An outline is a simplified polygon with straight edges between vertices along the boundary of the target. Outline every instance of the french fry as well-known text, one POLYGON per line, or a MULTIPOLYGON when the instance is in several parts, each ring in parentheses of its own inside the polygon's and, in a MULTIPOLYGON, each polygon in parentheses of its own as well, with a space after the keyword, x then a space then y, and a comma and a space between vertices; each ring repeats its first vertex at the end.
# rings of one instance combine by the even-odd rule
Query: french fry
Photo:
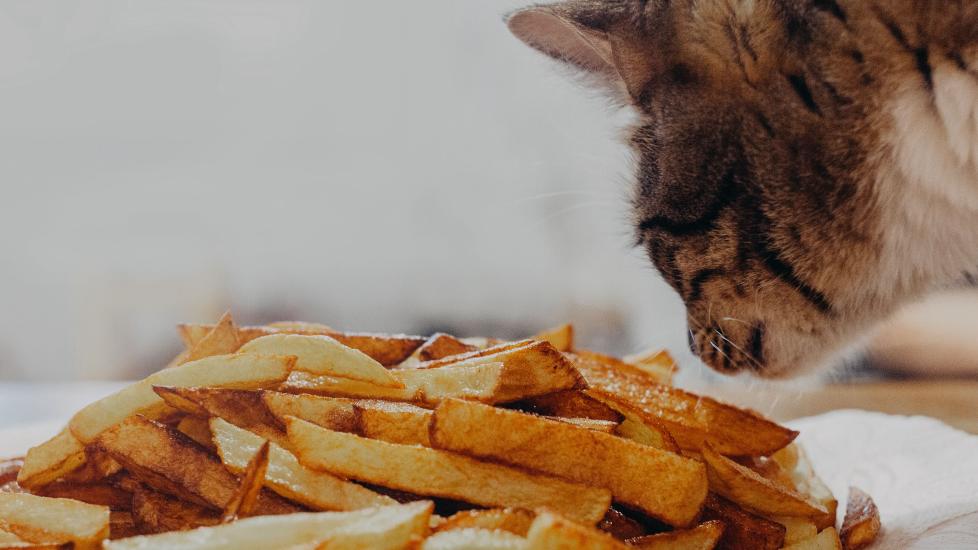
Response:
POLYGON ((234 521, 241 517, 251 516, 256 505, 257 499, 264 484, 266 473, 269 463, 269 453, 270 449, 269 442, 265 441, 249 461, 240 476, 239 487, 223 510, 221 521, 227 523, 234 521))
POLYGON ((544 416, 544 418, 555 421, 562 422, 581 427, 605 433, 614 433, 619 426, 617 423, 608 421, 589 419, 591 418, 568 418, 553 416, 544 416))
POLYGON ((520 341, 510 342, 500 342, 484 347, 469 342, 469 339, 463 339, 463 342, 478 348, 470 352, 451 356, 442 359, 430 361, 417 365, 421 368, 437 368, 464 362, 476 362, 481 359, 484 362, 495 362, 502 360, 498 358, 502 353, 528 347, 532 345, 535 341, 529 339, 520 341))
POLYGON ((443 333, 436 333, 428 338, 425 342, 406 359, 398 365, 398 368, 415 368, 425 363, 475 351, 477 348, 464 342, 453 336, 443 333))
POLYGON ((835 528, 830 527, 822 531, 815 537, 798 542, 789 546, 785 546, 783 550, 842 550, 842 545, 837 532, 835 528))
POLYGON ((770 481, 752 470, 716 453, 708 443, 702 450, 702 455, 707 465, 711 490, 747 508, 765 515, 800 517, 817 517, 827 512, 822 505, 807 498, 794 490, 770 481))
POLYGON ((609 489, 615 499, 674 526, 687 526, 699 513, 707 493, 706 469, 697 461, 611 435, 521 413, 458 400, 447 400, 436 409, 432 426, 432 442, 435 447, 523 467, 569 480, 609 489))
POLYGON ((52 482, 81 467, 85 462, 85 452, 84 445, 73 436, 67 428, 49 440, 28 450, 21 468, 17 476, 17 483, 26 488, 37 488, 52 482))
POLYGON ((617 435, 653 447, 679 453, 681 448, 657 416, 649 414, 642 409, 633 405, 627 400, 614 395, 598 391, 589 391, 586 394, 617 412, 623 419, 619 424, 616 430, 617 435))
POLYGON ((466 527, 447 531, 440 531, 425 539, 419 548, 423 550, 525 550, 527 541, 522 537, 503 530, 491 530, 483 528, 466 527))
POLYGON ((818 530, 814 522, 808 518, 780 516, 775 516, 768 518, 784 526, 786 530, 784 544, 789 545, 817 536, 818 530))
POLYGON ((718 520, 723 522, 726 527, 717 548, 731 550, 780 550, 784 544, 786 530, 783 525, 753 514, 722 498, 711 494, 707 499, 702 517, 703 521, 718 520))
POLYGON ((656 417, 683 449, 698 451, 708 442, 718 453, 733 456, 769 455, 791 443, 799 433, 774 423, 753 412, 740 409, 706 397, 656 383, 655 379, 643 371, 622 362, 610 364, 585 355, 569 354, 573 364, 582 374, 590 387, 589 396, 601 395, 625 400, 635 408, 656 417))
POLYGON ((327 548, 391 548, 391 546, 373 546, 383 540, 408 541, 417 536, 423 536, 431 513, 430 501, 343 512, 298 513, 286 515, 248 518, 233 523, 187 531, 137 537, 106 542, 104 550, 265 550, 273 548, 287 548, 309 544, 316 545, 328 541, 327 548), (366 538, 368 545, 360 545, 366 538))
POLYGON ((237 329, 230 312, 226 312, 212 329, 191 347, 183 357, 176 364, 181 364, 212 356, 233 354, 241 345, 237 329))
POLYGON ((628 546, 602 531, 584 526, 547 511, 539 513, 531 526, 527 535, 527 550, 629 550, 628 546))
POLYGON ((639 537, 627 540, 630 546, 643 550, 713 550, 717 545, 723 534, 725 526, 723 522, 718 520, 706 522, 687 530, 680 530, 639 537))
POLYGON ((241 354, 208 357, 173 368, 160 371, 105 398, 90 404, 74 415, 69 424, 71 434, 83 443, 91 443, 104 431, 118 424, 131 415, 140 414, 150 417, 159 417, 167 408, 164 402, 153 390, 154 386, 184 387, 199 386, 244 389, 251 389, 277 385, 286 379, 294 364, 295 357, 267 356, 241 353, 241 354))
POLYGON ((37 490, 32 494, 53 498, 60 498, 76 500, 85 503, 107 507, 115 511, 128 510, 131 505, 132 494, 108 482, 94 483, 77 483, 66 481, 56 481, 37 490))
MULTIPOLYGON (((386 367, 396 365, 406 359, 420 346, 425 342, 425 338, 416 336, 342 332, 331 329, 324 325, 291 323, 281 327, 268 326, 260 327, 238 327, 238 336, 242 344, 263 336, 274 334, 296 334, 329 336, 344 345, 361 351, 386 367)), ((199 325, 185 324, 178 327, 184 341, 190 348, 212 329, 214 325, 199 325)))
POLYGON ((252 340, 240 348, 240 352, 268 355, 293 356, 297 357, 294 369, 315 374, 325 375, 361 381, 384 387, 399 388, 403 386, 385 367, 359 350, 345 346, 329 336, 319 335, 273 334, 252 340))
POLYGON ((620 423, 624 418, 621 414, 600 401, 588 396, 585 392, 578 390, 564 390, 531 398, 512 404, 513 408, 547 416, 571 418, 586 418, 620 423))
POLYGON ((574 484, 493 464, 483 463, 470 458, 419 446, 399 445, 324 429, 299 419, 289 418, 287 422, 290 443, 301 463, 313 468, 369 483, 423 495, 438 496, 486 506, 509 506, 530 509, 550 507, 580 521, 593 524, 602 517, 610 504, 610 495, 607 490, 574 484))
POLYGON ((57 544, 72 543, 76 549, 96 549, 109 534, 110 511, 107 507, 88 504, 73 500, 14 493, 0 493, 0 530, 10 533, 27 542, 45 544, 57 544))
POLYGON ((559 326, 546 330, 537 334, 532 337, 533 340, 547 341, 557 350, 563 352, 571 351, 574 347, 574 329, 572 324, 564 324, 559 326))
POLYGON ((504 403, 575 387, 582 383, 578 373, 548 344, 541 342, 534 345, 511 351, 509 357, 498 357, 499 362, 486 362, 479 358, 436 368, 393 370, 392 375, 405 385, 403 389, 383 387, 356 381, 295 371, 282 387, 283 392, 308 392, 336 396, 418 402, 435 405, 445 399, 454 397, 490 403, 504 403))
POLYGON ((881 526, 879 510, 871 497, 866 493, 855 487, 850 486, 845 516, 841 530, 842 547, 848 550, 857 550, 867 547, 875 541, 879 533, 881 526))
POLYGON ((795 458, 795 469, 788 470, 794 482, 794 486, 799 493, 805 495, 808 499, 819 503, 825 508, 826 512, 813 518, 819 530, 823 530, 835 525, 838 502, 830 490, 816 474, 803 448, 797 445, 794 452, 795 458))
POLYGON ((212 452, 216 451, 213 444, 211 432, 206 418, 188 415, 181 419, 176 425, 176 429, 203 447, 212 452))
POLYGON ((438 532, 442 531, 472 528, 491 530, 502 530, 522 537, 526 535, 536 515, 532 512, 526 510, 510 508, 492 508, 486 509, 467 510, 455 513, 435 528, 438 532))
MULTIPOLYGON (((340 511, 392 504, 393 500, 354 483, 336 477, 330 474, 311 470, 300 464, 293 454, 273 443, 270 450, 269 463, 264 482, 267 487, 282 496, 316 510, 331 511, 340 511)), ((210 424, 216 446, 221 460, 230 471, 240 475, 264 441, 258 436, 218 418, 211 418, 210 424)))
MULTIPOLYGON (((134 527, 139 534, 153 534, 174 531, 183 531, 200 527, 220 524, 220 514, 212 509, 168 496, 138 484, 133 493, 131 510, 134 527)), ((113 535, 113 539, 118 538, 113 535)))
POLYGON ((668 385, 672 385, 673 378, 678 369, 674 360, 667 350, 659 349, 655 349, 642 352, 624 357, 622 361, 645 372, 657 380, 659 384, 668 385))
POLYGON ((398 444, 431 446, 429 435, 429 426, 434 412, 430 410, 406 403, 371 400, 363 400, 355 403, 354 408, 357 420, 357 432, 362 436, 398 444))
POLYGON ((186 413, 205 419, 211 416, 220 417, 231 423, 282 445, 285 440, 284 424, 265 407, 261 392, 250 390, 237 390, 202 388, 179 388, 155 386, 154 390, 169 406, 186 413))
POLYGON ((304 394, 293 394, 270 391, 261 391, 262 401, 269 411, 284 424, 284 417, 289 416, 294 416, 321 426, 338 431, 353 431, 356 427, 356 421, 353 406, 353 401, 348 399, 304 394))
MULTIPOLYGON (((209 454, 181 433, 139 416, 133 416, 103 433, 97 441, 97 446, 123 465, 130 473, 144 483, 159 491, 193 503, 223 511, 238 489, 238 481, 224 468, 219 459, 209 454)), ((299 509, 275 495, 263 493, 259 499, 256 514, 279 514, 293 512, 299 509)))
POLYGON ((382 516, 369 521, 364 521, 341 527, 320 541, 316 550, 359 550, 368 548, 379 550, 413 550, 416 546, 417 541, 427 535, 433 507, 431 502, 420 502, 413 505, 417 510, 413 515, 401 514, 401 517, 386 518, 382 516))

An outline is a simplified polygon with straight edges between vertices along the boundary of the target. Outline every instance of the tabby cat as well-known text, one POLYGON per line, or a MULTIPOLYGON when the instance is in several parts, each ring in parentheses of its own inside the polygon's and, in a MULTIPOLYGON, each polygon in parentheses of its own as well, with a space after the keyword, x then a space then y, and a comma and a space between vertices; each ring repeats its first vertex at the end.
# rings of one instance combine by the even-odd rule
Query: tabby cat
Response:
POLYGON ((511 31, 527 44, 588 74, 639 115, 629 138, 637 160, 634 217, 638 238, 661 274, 685 299, 692 349, 719 372, 751 371, 767 377, 786 376, 826 362, 856 342, 894 309, 933 290, 976 281, 978 269, 978 0, 573 0, 516 11, 507 19, 511 31))

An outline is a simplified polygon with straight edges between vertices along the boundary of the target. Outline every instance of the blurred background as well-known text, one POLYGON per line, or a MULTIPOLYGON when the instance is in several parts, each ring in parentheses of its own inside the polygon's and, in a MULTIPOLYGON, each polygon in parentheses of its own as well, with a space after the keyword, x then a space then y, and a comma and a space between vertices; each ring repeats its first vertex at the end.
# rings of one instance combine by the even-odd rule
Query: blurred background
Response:
MULTIPOLYGON (((583 346, 624 354, 657 345, 674 351, 688 385, 720 385, 686 350, 683 305, 634 248, 627 218, 630 165, 619 135, 629 119, 509 35, 500 16, 527 1, 428 0, 421 2, 157 0, 143 1, 8 0, 0 4, 0 297, 0 381, 41 381, 134 379, 162 366, 181 348, 173 326, 179 322, 212 322, 228 307, 243 325, 288 319, 320 321, 341 329, 518 337, 561 322, 574 321, 583 346)), ((892 380, 894 371, 964 376, 978 371, 976 296, 966 293, 944 300, 954 307, 911 313, 882 335, 870 361, 855 359, 827 380, 892 380), (931 328, 926 346, 914 345, 920 323, 931 328), (934 346, 951 353, 934 358, 934 346), (952 336, 941 322, 959 329, 952 336)), ((725 383, 732 397, 771 412, 781 399, 763 397, 769 385, 743 380, 725 383)), ((881 407, 898 401, 907 384, 886 381, 881 407)), ((809 394, 811 380, 790 385, 792 395, 809 394)))

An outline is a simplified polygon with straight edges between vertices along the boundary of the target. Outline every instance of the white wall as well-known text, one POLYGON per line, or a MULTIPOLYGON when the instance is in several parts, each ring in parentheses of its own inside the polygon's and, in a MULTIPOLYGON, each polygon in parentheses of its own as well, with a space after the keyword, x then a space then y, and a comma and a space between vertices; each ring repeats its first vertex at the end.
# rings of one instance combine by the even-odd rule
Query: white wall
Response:
POLYGON ((500 16, 523 2, 428 0, 422 2, 182 0, 106 1, 5 0, 0 12, 0 379, 103 378, 130 376, 155 368, 177 347, 174 322, 214 319, 228 305, 246 323, 298 316, 350 329, 417 332, 440 327, 512 335, 570 318, 580 323, 583 338, 601 348, 627 352, 650 343, 685 349, 682 305, 630 246, 631 232, 624 220, 629 172, 626 149, 616 139, 626 117, 612 112, 601 99, 564 78, 560 70, 510 37, 500 16))

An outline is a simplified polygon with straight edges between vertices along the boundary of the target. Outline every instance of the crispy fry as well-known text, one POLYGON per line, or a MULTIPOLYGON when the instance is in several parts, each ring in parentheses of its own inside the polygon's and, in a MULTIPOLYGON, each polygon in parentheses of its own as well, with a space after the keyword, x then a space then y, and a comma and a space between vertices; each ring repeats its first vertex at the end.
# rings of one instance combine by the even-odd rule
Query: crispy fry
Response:
POLYGON ((200 527, 220 524, 220 514, 212 509, 168 496, 138 484, 133 492, 132 507, 132 516, 134 525, 139 534, 153 534, 171 531, 183 531, 200 527))
MULTIPOLYGON (((425 342, 426 338, 414 336, 343 332, 334 330, 324 325, 290 323, 291 326, 277 327, 270 326, 260 327, 239 327, 238 336, 242 344, 263 336, 274 334, 296 334, 329 336, 346 346, 359 350, 385 366, 392 366, 402 362, 425 342)), ((186 324, 178 326, 184 340, 190 348, 215 325, 198 325, 186 324)))
POLYGON ((711 494, 707 499, 702 517, 703 521, 719 520, 724 523, 725 529, 717 548, 725 550, 779 550, 784 545, 785 535, 785 526, 748 512, 736 505, 724 499, 711 494))
POLYGON ((266 387, 276 385, 286 379, 295 362, 295 357, 253 355, 255 354, 240 354, 209 357, 173 368, 160 371, 103 399, 90 404, 74 415, 69 424, 72 435, 85 444, 92 442, 98 435, 132 415, 139 414, 150 417, 157 417, 167 409, 164 402, 153 390, 154 386, 188 387, 201 386, 244 389, 266 387))
POLYGON ((191 531, 177 532, 112 541, 105 544, 105 550, 265 550, 273 548, 291 548, 298 545, 319 543, 325 540, 331 541, 329 548, 349 548, 373 533, 378 535, 359 548, 374 547, 373 543, 382 540, 407 540, 423 534, 431 513, 430 501, 343 512, 300 513, 287 515, 248 518, 229 524, 201 528, 191 531))
POLYGON ((434 412, 430 410, 406 403, 371 400, 363 400, 355 403, 354 408, 357 420, 357 430, 359 434, 372 439, 377 439, 399 444, 431 446, 429 435, 429 425, 434 412))
POLYGON ((49 440, 28 450, 21 468, 17 476, 17 482, 22 486, 30 489, 37 488, 54 481, 79 468, 85 461, 85 454, 84 445, 75 438, 67 428, 49 440))
POLYGON ((618 437, 521 413, 458 400, 447 400, 436 409, 431 431, 433 444, 437 447, 486 459, 504 462, 574 481, 609 489, 616 499, 674 526, 685 526, 694 520, 701 508, 707 493, 706 471, 701 463, 673 453, 638 444, 618 437))
POLYGON ((849 492, 845 517, 841 531, 842 546, 847 550, 858 550, 866 547, 873 543, 879 534, 881 524, 879 511, 875 503, 869 495, 856 487, 850 487, 849 492))
POLYGON ((681 448, 657 416, 649 414, 642 409, 635 406, 626 399, 622 399, 617 396, 597 391, 592 392, 588 390, 587 395, 614 410, 623 417, 615 432, 619 436, 653 447, 679 453, 681 448))
POLYGON ((353 407, 353 400, 341 398, 302 394, 292 394, 265 390, 261 392, 262 400, 269 411, 284 424, 284 417, 289 416, 294 416, 332 430, 343 431, 354 431, 356 427, 356 421, 353 407))
POLYGON ((361 351, 345 346, 329 336, 317 335, 273 334, 252 340, 240 348, 241 352, 269 355, 293 356, 297 358, 294 369, 301 371, 361 381, 384 387, 399 388, 403 386, 385 367, 361 351))
POLYGON ((701 451, 708 467, 711 490, 747 508, 766 515, 801 517, 817 517, 826 513, 825 508, 817 502, 812 501, 792 489, 773 482, 761 476, 752 470, 716 453, 708 443, 701 451))
POLYGON ((575 387, 581 383, 580 375, 548 343, 540 342, 515 350, 490 356, 501 360, 496 362, 487 362, 482 357, 437 368, 398 370, 390 371, 404 385, 404 389, 390 388, 327 376, 313 376, 298 370, 294 372, 282 387, 283 391, 320 393, 328 395, 417 402, 433 405, 452 397, 476 400, 488 403, 504 403, 575 387))
POLYGON ((211 416, 220 417, 233 424, 280 444, 285 442, 284 424, 265 407, 260 391, 201 388, 175 388, 158 386, 153 389, 168 405, 183 412, 205 419, 211 416))
POLYGON ((700 450, 707 441, 721 454, 739 456, 768 455, 787 445, 797 436, 797 432, 778 425, 754 413, 671 387, 657 384, 654 379, 643 371, 624 363, 609 365, 591 357, 574 354, 570 356, 574 365, 584 376, 590 387, 589 395, 599 395, 625 400, 635 408, 656 417, 683 449, 700 450))
POLYGON ((189 349, 185 356, 180 359, 177 364, 181 364, 212 356, 232 354, 237 351, 241 344, 236 326, 230 312, 226 312, 212 329, 189 349))
MULTIPOLYGON (((238 486, 238 481, 224 468, 219 460, 206 452, 184 435, 177 431, 139 416, 135 416, 106 431, 98 438, 97 445, 119 462, 134 476, 144 483, 159 491, 193 503, 219 510, 223 510, 232 498, 238 486)), ((256 513, 263 514, 287 513, 297 511, 296 507, 273 495, 262 493, 256 513)))
POLYGON ((470 345, 455 337, 444 333, 436 333, 430 337, 408 358, 399 364, 397 368, 415 368, 428 362, 439 360, 454 356, 471 352, 478 349, 474 346, 470 345))
POLYGON ((659 384, 666 385, 672 385, 673 378, 678 369, 674 359, 669 352, 663 349, 654 349, 627 356, 622 361, 641 370, 655 379, 659 384))
POLYGON ((95 483, 77 483, 65 481, 58 481, 47 485, 34 492, 35 495, 56 498, 62 498, 71 499, 90 504, 104 506, 116 511, 128 510, 131 505, 132 495, 128 492, 107 482, 95 483))
MULTIPOLYGON (((282 496, 316 510, 331 511, 353 510, 374 506, 393 504, 393 500, 354 483, 346 481, 324 472, 313 471, 300 464, 290 452, 273 443, 270 450, 269 465, 264 482, 267 487, 282 496)), ((236 475, 241 473, 264 440, 257 435, 232 425, 220 418, 211 418, 210 424, 219 455, 225 466, 236 475)))
POLYGON ((176 429, 210 451, 214 452, 215 450, 207 419, 201 417, 188 415, 181 419, 176 426, 176 429))
POLYGON ((811 519, 807 518, 780 516, 775 516, 768 518, 784 526, 786 530, 784 545, 790 545, 814 537, 818 534, 818 530, 815 524, 811 519))
POLYGON ((264 484, 266 473, 269 463, 270 444, 266 440, 249 461, 240 476, 239 487, 225 507, 222 516, 222 523, 228 523, 234 521, 241 517, 247 517, 252 515, 256 505, 257 499, 264 484))
POLYGON ((578 390, 564 390, 513 403, 511 407, 546 416, 550 416, 570 418, 586 418, 620 423, 624 418, 621 414, 599 401, 578 390))
POLYGON ((596 420, 588 418, 568 418, 553 416, 544 416, 544 418, 555 421, 562 422, 593 430, 605 433, 615 433, 619 425, 613 422, 600 420, 596 420))
POLYGON ((606 490, 578 485, 493 464, 488 464, 450 453, 417 446, 398 445, 327 430, 290 417, 287 421, 290 442, 300 461, 308 466, 366 482, 419 494, 445 497, 487 506, 510 506, 531 509, 544 506, 561 511, 583 522, 595 523, 603 515, 610 503, 610 495, 606 490))
POLYGON ((525 536, 535 518, 535 514, 526 510, 509 508, 496 508, 494 509, 483 509, 462 511, 451 516, 435 528, 435 531, 442 531, 472 528, 506 531, 521 536, 525 536))
POLYGON ((481 528, 467 527, 445 531, 440 531, 425 539, 419 549, 424 550, 525 550, 527 542, 524 538, 506 531, 492 530, 481 528))
POLYGON ((527 550, 628 550, 628 546, 602 531, 584 526, 566 519, 550 512, 543 511, 537 515, 527 535, 527 550))
POLYGON ((549 342, 556 350, 563 352, 572 351, 574 347, 574 326, 568 323, 544 331, 537 334, 532 337, 533 340, 540 340, 549 342))
POLYGON ((641 550, 711 550, 716 547, 723 534, 725 526, 723 522, 718 520, 706 522, 687 530, 680 530, 634 538, 626 541, 632 546, 641 550))
POLYGON ((418 367, 423 368, 437 368, 464 362, 472 362, 481 359, 485 362, 495 362, 500 360, 498 357, 502 353, 527 347, 533 344, 532 340, 525 340, 513 342, 500 342, 484 347, 469 343, 466 338, 463 341, 478 348, 473 351, 423 363, 418 367), (495 359, 488 359, 491 357, 496 357, 495 359))
POLYGON ((801 541, 786 547, 782 550, 842 550, 841 542, 835 528, 831 527, 822 531, 815 537, 801 541))
POLYGON ((13 534, 27 542, 46 544, 54 544, 73 543, 76 549, 96 549, 109 534, 110 511, 107 507, 88 504, 69 499, 51 498, 19 493, 0 493, 0 529, 13 534))

